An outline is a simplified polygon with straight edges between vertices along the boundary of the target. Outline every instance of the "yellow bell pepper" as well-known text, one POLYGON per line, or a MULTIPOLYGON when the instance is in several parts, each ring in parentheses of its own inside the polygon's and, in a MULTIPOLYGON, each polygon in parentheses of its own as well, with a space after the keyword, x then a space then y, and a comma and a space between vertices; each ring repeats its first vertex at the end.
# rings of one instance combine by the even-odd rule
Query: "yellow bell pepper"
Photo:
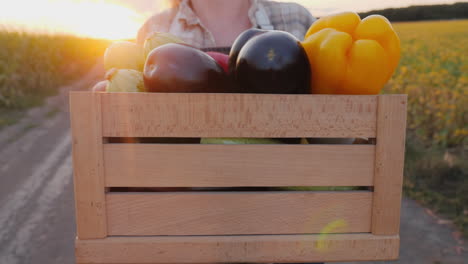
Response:
POLYGON ((309 29, 302 44, 308 56, 312 72, 311 85, 312 93, 325 94, 378 94, 385 84, 391 77, 399 62, 400 56, 400 40, 387 19, 379 15, 371 15, 361 20, 358 14, 351 12, 347 12, 320 18, 309 29))

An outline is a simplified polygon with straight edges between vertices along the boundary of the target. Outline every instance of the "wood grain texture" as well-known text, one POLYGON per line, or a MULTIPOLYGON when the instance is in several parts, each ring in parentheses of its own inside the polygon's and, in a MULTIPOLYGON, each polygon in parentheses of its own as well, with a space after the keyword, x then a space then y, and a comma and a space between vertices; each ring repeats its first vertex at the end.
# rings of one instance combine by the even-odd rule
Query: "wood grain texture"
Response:
POLYGON ((70 100, 71 120, 73 151, 74 186, 75 196, 77 235, 80 239, 105 238, 107 235, 104 177, 103 150, 103 145, 102 136, 100 98, 98 93, 71 93, 70 100))
POLYGON ((399 233, 401 200, 405 144, 406 118, 406 111, 407 99, 406 95, 388 95, 384 96, 379 96, 378 107, 377 134, 376 157, 374 187, 374 198, 372 222, 372 233, 376 235, 394 235, 399 233))
POLYGON ((282 234, 321 233, 325 230, 330 233, 370 232, 370 228, 372 201, 372 193, 367 191, 349 192, 250 192, 160 193, 122 194, 110 194, 106 195, 109 235, 127 236, 138 235, 231 235, 254 234, 282 234))
POLYGON ((255 236, 183 236, 173 237, 169 236, 155 237, 112 237, 96 240, 76 240, 76 255, 78 263, 143 263, 148 264, 153 263, 290 263, 348 261, 392 260, 398 258, 399 248, 399 236, 376 236, 369 234, 334 234, 332 235, 277 235, 255 236))
POLYGON ((216 94, 194 94, 128 93, 102 94, 103 124, 103 136, 108 137, 255 137, 265 138, 272 137, 376 137, 376 96, 304 95, 216 94))
POLYGON ((369 186, 373 184, 375 149, 374 145, 195 145, 133 144, 104 144, 104 158, 106 166, 106 186, 113 187, 231 187, 254 186, 369 186))

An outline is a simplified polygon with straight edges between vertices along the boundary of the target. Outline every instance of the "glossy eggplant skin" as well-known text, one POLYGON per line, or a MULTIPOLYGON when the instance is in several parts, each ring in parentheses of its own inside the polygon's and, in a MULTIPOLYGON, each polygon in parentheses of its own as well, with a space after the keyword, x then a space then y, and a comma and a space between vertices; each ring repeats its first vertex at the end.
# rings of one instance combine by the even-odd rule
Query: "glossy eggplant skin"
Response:
POLYGON ((270 31, 253 38, 247 42, 240 52, 236 64, 235 79, 238 86, 244 93, 295 94, 307 94, 310 90, 310 65, 306 54, 299 40, 289 33, 282 31, 270 31))
POLYGON ((143 75, 145 87, 148 92, 173 93, 217 93, 230 92, 227 76, 217 62, 207 54, 202 51, 192 47, 185 45, 170 43, 172 44, 166 44, 155 49, 149 54, 144 67, 143 75))
POLYGON ((243 32, 237 37, 232 46, 230 51, 229 58, 229 75, 233 75, 235 70, 236 66, 237 59, 240 51, 248 41, 254 37, 269 31, 255 28, 251 28, 243 32))

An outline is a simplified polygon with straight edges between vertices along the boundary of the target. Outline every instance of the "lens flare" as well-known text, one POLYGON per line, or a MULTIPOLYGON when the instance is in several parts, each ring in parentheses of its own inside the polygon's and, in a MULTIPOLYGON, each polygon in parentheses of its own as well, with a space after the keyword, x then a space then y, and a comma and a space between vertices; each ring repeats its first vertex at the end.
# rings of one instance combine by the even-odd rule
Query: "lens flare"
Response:
POLYGON ((316 243, 315 247, 317 251, 325 252, 330 250, 330 247, 327 245, 329 244, 327 239, 329 235, 333 233, 337 233, 341 230, 343 230, 347 227, 347 223, 342 219, 338 219, 330 223, 324 227, 320 233, 318 241, 316 243))
MULTIPOLYGON (((329 249, 328 243, 328 239, 329 235, 336 233, 344 233, 348 226, 347 220, 337 215, 333 221, 326 223, 320 231, 319 230, 318 240, 313 243, 303 241, 299 244, 297 249, 298 253, 308 250, 311 250, 319 252, 327 252, 329 249)), ((342 203, 333 203, 317 212, 316 211, 312 217, 310 217, 304 229, 303 233, 314 234, 318 232, 312 227, 319 225, 323 216, 329 216, 331 212, 338 212, 343 211, 346 209, 342 203)))

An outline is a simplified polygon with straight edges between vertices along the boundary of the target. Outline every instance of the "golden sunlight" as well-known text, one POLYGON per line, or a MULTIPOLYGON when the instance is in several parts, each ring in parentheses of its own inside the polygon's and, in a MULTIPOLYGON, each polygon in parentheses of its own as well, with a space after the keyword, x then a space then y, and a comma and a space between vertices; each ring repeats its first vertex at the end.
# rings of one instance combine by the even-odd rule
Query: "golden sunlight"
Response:
POLYGON ((104 1, 94 0, 81 1, 79 0, 35 0, 36 1, 15 0, 3 5, 0 11, 0 23, 4 23, 11 28, 31 31, 36 32, 59 33, 64 33, 87 37, 111 39, 111 40, 135 38, 137 31, 144 21, 145 17, 133 10, 124 6, 104 1))
MULTIPOLYGON (((59 33, 64 33, 87 37, 102 38, 113 40, 135 38, 138 30, 147 18, 163 8, 166 1, 160 0, 14 0, 0 2, 0 27, 6 27, 12 30, 24 30, 36 32, 59 33)), ((457 0, 395 0, 388 2, 368 0, 278 0, 281 1, 296 2, 301 4, 311 11, 314 16, 318 17, 344 11, 364 11, 389 7, 405 6, 411 4, 418 4, 453 3, 457 0)))

